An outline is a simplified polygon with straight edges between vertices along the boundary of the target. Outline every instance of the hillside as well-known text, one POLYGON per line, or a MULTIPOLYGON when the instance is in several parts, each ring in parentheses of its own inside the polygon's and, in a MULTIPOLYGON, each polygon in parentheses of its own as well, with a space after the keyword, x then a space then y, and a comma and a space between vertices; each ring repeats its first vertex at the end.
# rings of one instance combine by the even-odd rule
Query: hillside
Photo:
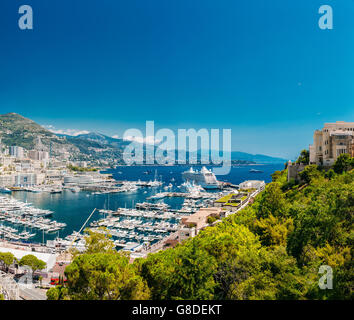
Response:
POLYGON ((118 160, 122 158, 123 143, 115 139, 97 134, 95 136, 92 134, 76 136, 76 137, 64 135, 56 135, 33 121, 15 113, 0 115, 0 136, 2 143, 8 146, 20 146, 29 150, 33 149, 51 152, 52 156, 62 156, 67 153, 70 160, 88 160, 111 159, 113 158, 118 160))
POLYGON ((61 138, 42 127, 33 121, 15 113, 7 113, 9 114, 0 115, 0 136, 2 143, 8 146, 14 146, 12 145, 20 146, 29 150, 34 149, 41 150, 49 152, 51 147, 52 155, 56 156, 68 152, 74 155, 76 155, 80 153, 79 149, 74 145, 67 142, 65 138, 61 138))
POLYGON ((268 164, 273 164, 284 163, 288 161, 289 159, 288 160, 283 158, 273 157, 261 154, 251 154, 243 152, 237 151, 232 151, 231 156, 232 160, 240 160, 253 162, 257 163, 268 164))

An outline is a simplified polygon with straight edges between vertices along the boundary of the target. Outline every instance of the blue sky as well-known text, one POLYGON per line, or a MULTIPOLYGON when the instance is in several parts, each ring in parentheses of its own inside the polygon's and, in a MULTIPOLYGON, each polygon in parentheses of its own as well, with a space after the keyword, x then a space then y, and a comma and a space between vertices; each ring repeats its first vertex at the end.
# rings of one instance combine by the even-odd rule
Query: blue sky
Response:
POLYGON ((232 128, 233 150, 294 158, 298 152, 312 142, 313 129, 322 127, 324 122, 354 121, 354 0, 271 0, 249 0, 245 1, 227 0, 149 0, 52 1, 34 0, 0 0, 0 113, 17 112, 44 125, 52 125, 58 129, 92 130, 111 135, 122 135, 126 128, 144 128, 145 120, 154 120, 157 128, 232 128), (34 11, 34 31, 22 31, 17 27, 19 5, 30 4, 34 11), (324 4, 332 5, 334 12, 334 30, 321 30, 318 26, 318 8, 324 4))

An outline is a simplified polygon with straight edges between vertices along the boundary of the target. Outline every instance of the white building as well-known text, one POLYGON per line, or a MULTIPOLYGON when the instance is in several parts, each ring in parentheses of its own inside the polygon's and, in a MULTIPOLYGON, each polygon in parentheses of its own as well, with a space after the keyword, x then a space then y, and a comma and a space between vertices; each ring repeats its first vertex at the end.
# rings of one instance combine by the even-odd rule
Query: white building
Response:
POLYGON ((41 161, 44 160, 48 160, 49 158, 49 153, 47 151, 43 151, 31 150, 29 151, 28 152, 28 158, 29 158, 33 160, 37 160, 41 161))
POLYGON ((23 159, 24 157, 24 149, 22 147, 16 146, 11 146, 10 149, 10 155, 13 156, 18 159, 23 159))
POLYGON ((43 183, 45 179, 45 174, 37 173, 19 173, 15 175, 15 186, 29 186, 38 185, 43 183))
POLYGON ((239 184, 239 188, 242 190, 251 189, 255 189, 259 191, 261 191, 265 189, 265 181, 255 180, 248 180, 239 184))
POLYGON ((0 175, 0 186, 3 187, 10 187, 14 186, 15 182, 15 175, 11 174, 6 174, 4 175, 0 175))
POLYGON ((7 167, 13 165, 15 158, 7 156, 1 156, 0 159, 0 163, 2 167, 7 167))
POLYGON ((323 165, 328 166, 333 165, 336 160, 341 154, 346 153, 354 157, 354 122, 348 122, 338 121, 335 123, 325 123, 323 130, 316 130, 314 134, 314 142, 312 146, 311 144, 309 149, 310 155, 310 163, 312 164, 323 165))
POLYGON ((79 174, 77 175, 70 175, 64 176, 64 184, 67 185, 83 185, 81 186, 93 185, 97 183, 102 182, 102 180, 101 178, 96 176, 96 175, 83 174, 79 174))

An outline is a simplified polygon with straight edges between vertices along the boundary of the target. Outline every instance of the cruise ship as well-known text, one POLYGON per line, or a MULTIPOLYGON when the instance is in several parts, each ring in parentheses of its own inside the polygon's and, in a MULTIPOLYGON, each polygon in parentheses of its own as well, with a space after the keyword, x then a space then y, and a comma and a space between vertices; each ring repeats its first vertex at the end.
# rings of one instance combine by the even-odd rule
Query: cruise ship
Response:
POLYGON ((215 174, 210 170, 208 170, 204 165, 200 171, 194 170, 191 166, 190 170, 186 171, 182 173, 182 178, 187 182, 189 182, 198 185, 205 189, 219 189, 220 187, 218 180, 216 178, 215 174))

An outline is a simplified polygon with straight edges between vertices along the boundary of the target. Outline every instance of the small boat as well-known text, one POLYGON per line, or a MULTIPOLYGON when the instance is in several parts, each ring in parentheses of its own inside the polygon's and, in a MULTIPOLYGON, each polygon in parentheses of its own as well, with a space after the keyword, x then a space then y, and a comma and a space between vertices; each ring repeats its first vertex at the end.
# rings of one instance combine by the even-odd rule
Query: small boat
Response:
POLYGON ((9 189, 5 187, 0 187, 0 193, 10 193, 13 192, 9 189))
POLYGON ((249 172, 252 173, 263 173, 263 171, 262 170, 250 169, 249 172))
POLYGON ((53 189, 49 192, 52 194, 62 193, 62 189, 53 189))
POLYGON ((82 190, 78 187, 77 186, 70 188, 71 191, 75 193, 75 192, 79 192, 82 190))

